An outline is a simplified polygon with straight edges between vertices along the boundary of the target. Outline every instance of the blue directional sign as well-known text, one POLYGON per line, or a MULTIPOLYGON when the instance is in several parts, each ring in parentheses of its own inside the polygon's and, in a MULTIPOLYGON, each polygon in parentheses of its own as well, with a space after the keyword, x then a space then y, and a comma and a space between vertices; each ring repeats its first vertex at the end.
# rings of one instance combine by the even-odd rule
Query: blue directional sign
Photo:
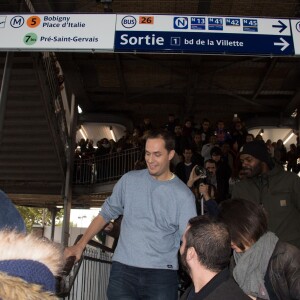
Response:
POLYGON ((115 36, 115 51, 119 52, 123 51, 152 52, 189 53, 257 55, 274 55, 278 56, 295 55, 294 40, 292 34, 290 19, 279 19, 247 17, 193 16, 148 15, 117 15, 117 22, 115 36), (130 27, 122 25, 128 20, 134 20, 135 25, 130 27), (148 24, 140 21, 146 18, 152 19, 148 24))

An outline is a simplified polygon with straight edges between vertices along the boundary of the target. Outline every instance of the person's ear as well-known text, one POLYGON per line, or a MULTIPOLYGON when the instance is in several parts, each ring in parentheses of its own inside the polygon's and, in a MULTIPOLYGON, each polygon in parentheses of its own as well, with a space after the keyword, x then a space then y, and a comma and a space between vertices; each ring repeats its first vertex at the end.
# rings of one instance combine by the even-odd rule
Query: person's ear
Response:
POLYGON ((197 255, 194 247, 189 247, 187 251, 187 255, 186 257, 187 261, 194 259, 195 255, 197 255))
POLYGON ((175 154, 175 150, 171 150, 169 153, 169 160, 170 162, 173 158, 175 154))

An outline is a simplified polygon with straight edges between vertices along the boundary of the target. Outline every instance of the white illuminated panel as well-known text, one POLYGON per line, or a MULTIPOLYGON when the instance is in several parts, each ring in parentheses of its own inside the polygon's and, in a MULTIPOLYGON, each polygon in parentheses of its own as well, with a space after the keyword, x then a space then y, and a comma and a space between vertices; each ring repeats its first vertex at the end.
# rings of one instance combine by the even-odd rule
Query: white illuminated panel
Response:
POLYGON ((113 51, 114 45, 114 39, 116 14, 60 14, 8 15, 2 14, 0 17, 0 49, 5 50, 14 50, 30 51, 47 49, 48 50, 66 51, 70 50, 113 51))

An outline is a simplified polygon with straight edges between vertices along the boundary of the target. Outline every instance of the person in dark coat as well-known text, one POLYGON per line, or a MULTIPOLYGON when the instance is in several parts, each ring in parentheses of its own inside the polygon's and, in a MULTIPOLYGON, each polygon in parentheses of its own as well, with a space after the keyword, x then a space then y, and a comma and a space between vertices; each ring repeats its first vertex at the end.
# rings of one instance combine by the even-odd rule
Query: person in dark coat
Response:
POLYGON ((5 193, 1 190, 0 191, 0 230, 13 230, 19 232, 26 233, 26 229, 24 221, 21 216, 19 212, 16 208, 12 202, 5 193))
POLYGON ((222 202, 219 211, 219 220, 227 225, 231 236, 231 244, 233 251, 233 257, 231 263, 234 278, 243 291, 255 299, 288 300, 300 299, 300 250, 296 247, 288 243, 283 242, 272 232, 268 230, 268 224, 266 212, 262 206, 255 202, 237 198, 222 202))
POLYGON ((61 273, 64 261, 62 248, 57 244, 46 240, 37 238, 34 234, 26 234, 26 229, 24 221, 17 209, 5 193, 0 190, 0 284, 0 300, 41 300, 50 300, 59 299, 55 296, 56 286, 56 281, 55 277, 61 275, 61 273))
POLYGON ((186 184, 190 176, 192 170, 195 165, 196 164, 192 161, 193 153, 192 149, 188 147, 185 147, 183 153, 183 161, 178 163, 175 168, 175 174, 186 184))
POLYGON ((208 218, 204 216, 198 216, 190 220, 182 239, 182 244, 180 248, 180 253, 182 265, 191 278, 193 283, 185 292, 182 296, 180 300, 214 300, 218 299, 227 300, 245 300, 250 299, 239 287, 230 275, 228 267, 231 253, 230 244, 230 236, 226 226, 222 223, 208 218))
POLYGON ((212 160, 216 162, 216 166, 217 188, 219 194, 218 197, 219 197, 218 202, 228 198, 229 190, 229 181, 231 174, 231 170, 227 162, 223 160, 222 155, 222 151, 220 147, 213 147, 210 152, 212 160))
POLYGON ((273 232, 283 241, 294 245, 300 249, 300 179, 295 173, 285 171, 282 166, 272 160, 265 144, 261 141, 254 141, 245 144, 240 154, 240 158, 242 169, 244 179, 234 185, 231 198, 239 198, 252 201, 258 203, 264 207, 268 215, 268 220, 269 230, 273 232))

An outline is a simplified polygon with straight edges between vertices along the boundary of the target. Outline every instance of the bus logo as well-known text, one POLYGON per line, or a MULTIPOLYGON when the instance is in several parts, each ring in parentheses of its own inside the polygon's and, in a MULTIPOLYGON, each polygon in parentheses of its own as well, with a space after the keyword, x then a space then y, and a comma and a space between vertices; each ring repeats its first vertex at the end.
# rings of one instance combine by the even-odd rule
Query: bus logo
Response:
POLYGON ((132 28, 136 25, 137 21, 136 21, 135 17, 131 16, 126 16, 122 19, 121 23, 123 27, 128 28, 132 28))

